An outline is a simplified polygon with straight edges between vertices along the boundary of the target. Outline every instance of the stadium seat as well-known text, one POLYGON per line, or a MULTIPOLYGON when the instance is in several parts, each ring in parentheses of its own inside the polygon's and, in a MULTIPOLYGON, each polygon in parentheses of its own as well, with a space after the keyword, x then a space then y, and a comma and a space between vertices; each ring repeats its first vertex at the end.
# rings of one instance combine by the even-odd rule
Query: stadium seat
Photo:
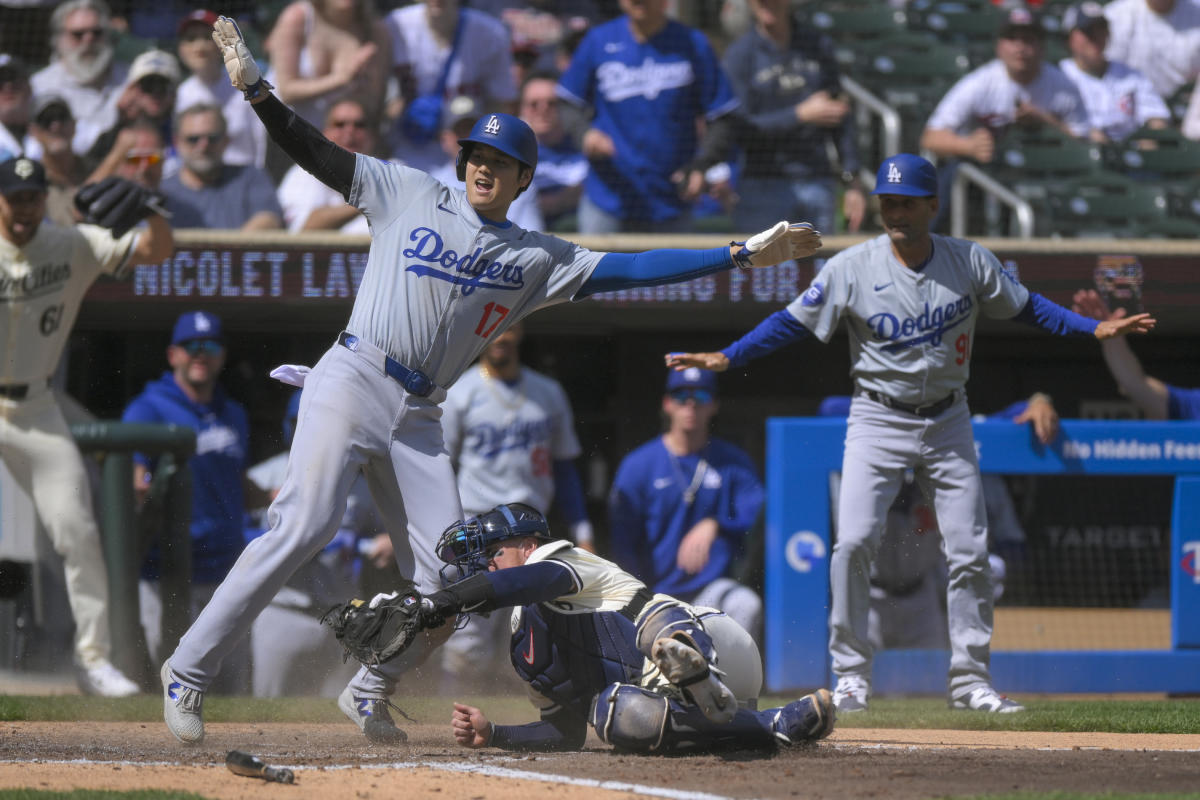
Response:
POLYGON ((968 60, 963 50, 940 43, 928 43, 922 50, 910 50, 892 46, 889 38, 889 46, 879 49, 861 68, 856 77, 870 90, 900 114, 902 150, 916 152, 924 125, 933 109, 949 89, 969 68, 968 60))
POLYGON ((1126 139, 1118 149, 1121 169, 1132 176, 1153 179, 1179 180, 1200 177, 1200 143, 1186 138, 1176 127, 1159 129, 1142 128, 1126 139))
POLYGON ((1144 238, 1152 226, 1167 218, 1168 206, 1166 194, 1161 188, 1139 183, 1124 175, 1106 171, 1101 171, 1065 181, 1049 188, 1048 205, 1051 215, 1051 235, 1067 237, 1107 238, 1144 238))

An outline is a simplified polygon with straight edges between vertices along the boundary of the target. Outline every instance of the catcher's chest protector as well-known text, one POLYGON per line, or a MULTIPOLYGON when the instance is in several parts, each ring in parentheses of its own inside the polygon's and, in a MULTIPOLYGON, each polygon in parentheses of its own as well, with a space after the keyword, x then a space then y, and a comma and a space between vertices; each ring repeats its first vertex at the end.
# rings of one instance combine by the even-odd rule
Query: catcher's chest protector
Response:
POLYGON ((632 622, 618 612, 598 612, 586 614, 561 614, 541 604, 525 606, 511 640, 511 660, 518 674, 539 693, 562 706, 587 716, 593 696, 613 682, 636 683, 640 680, 644 658, 635 646, 635 630, 632 622))

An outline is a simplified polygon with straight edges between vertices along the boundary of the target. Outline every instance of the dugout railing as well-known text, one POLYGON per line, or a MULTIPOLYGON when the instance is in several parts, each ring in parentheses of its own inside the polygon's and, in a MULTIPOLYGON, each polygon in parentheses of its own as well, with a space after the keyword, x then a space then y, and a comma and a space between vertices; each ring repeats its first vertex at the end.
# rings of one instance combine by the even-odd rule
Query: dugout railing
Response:
MULTIPOLYGON (((1123 422, 1062 420, 1060 437, 1049 447, 1037 444, 1028 427, 1005 422, 974 422, 975 436, 983 472, 1013 475, 1174 475, 1169 567, 1171 629, 1170 648, 1157 650, 992 651, 991 667, 995 684, 1005 691, 1071 693, 1154 692, 1185 694, 1200 692, 1200 569, 1196 566, 1200 544, 1200 422, 1123 422)), ((829 557, 832 548, 829 474, 841 469, 846 421, 820 418, 772 418, 767 422, 766 603, 766 682, 771 691, 832 685, 828 646, 829 557)), ((950 656, 947 650, 884 650, 876 653, 872 683, 875 693, 944 693, 950 656)))

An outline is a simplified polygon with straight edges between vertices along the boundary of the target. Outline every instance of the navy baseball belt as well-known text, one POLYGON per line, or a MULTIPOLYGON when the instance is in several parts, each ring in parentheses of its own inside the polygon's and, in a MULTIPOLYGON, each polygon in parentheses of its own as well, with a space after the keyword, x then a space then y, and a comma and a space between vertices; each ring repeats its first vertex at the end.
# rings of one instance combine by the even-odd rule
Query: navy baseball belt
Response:
POLYGON ((887 407, 915 415, 924 418, 936 417, 951 407, 957 399, 958 392, 954 391, 945 397, 932 403, 919 405, 910 404, 895 399, 889 396, 872 390, 862 389, 861 393, 870 399, 887 407))
MULTIPOLYGON (((380 352, 383 356, 385 373, 403 386, 410 394, 420 397, 428 397, 438 386, 426 375, 419 371, 410 369, 389 356, 380 352)), ((365 342, 354 335, 342 330, 338 338, 337 343, 356 353, 365 342)))

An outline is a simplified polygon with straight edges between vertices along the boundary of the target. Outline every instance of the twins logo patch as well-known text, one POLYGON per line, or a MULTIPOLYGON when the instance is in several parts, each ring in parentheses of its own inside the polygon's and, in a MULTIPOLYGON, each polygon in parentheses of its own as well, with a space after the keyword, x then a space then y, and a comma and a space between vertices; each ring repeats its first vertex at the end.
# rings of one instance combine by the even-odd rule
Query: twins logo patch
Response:
POLYGON ((801 298, 801 305, 807 307, 814 307, 822 305, 825 299, 822 282, 814 282, 804 293, 801 298))

